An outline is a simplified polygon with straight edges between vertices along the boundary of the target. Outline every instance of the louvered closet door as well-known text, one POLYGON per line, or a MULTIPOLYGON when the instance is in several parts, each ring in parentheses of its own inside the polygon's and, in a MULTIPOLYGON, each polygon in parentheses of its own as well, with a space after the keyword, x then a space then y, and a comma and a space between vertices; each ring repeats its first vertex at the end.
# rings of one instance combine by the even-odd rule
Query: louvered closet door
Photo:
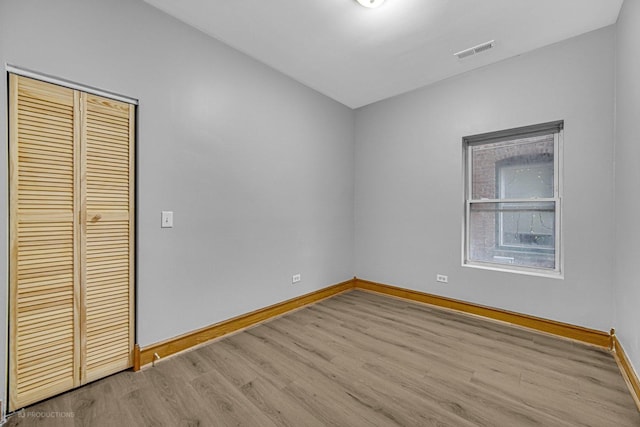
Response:
POLYGON ((10 148, 10 227, 10 284, 11 288, 10 371, 10 408, 16 409, 71 388, 79 383, 78 357, 79 347, 76 332, 79 328, 77 297, 79 283, 76 267, 77 256, 78 198, 75 169, 77 154, 77 114, 78 100, 75 91, 11 75, 10 148))
POLYGON ((132 366, 134 311, 134 106, 78 91, 10 74, 10 305, 10 409, 14 410, 132 366))
POLYGON ((84 113, 83 132, 83 171, 82 198, 86 217, 83 223, 83 281, 86 334, 83 343, 83 383, 127 368, 132 366, 133 332, 133 226, 134 222, 133 201, 133 140, 134 106, 89 94, 82 94, 82 108, 84 113))

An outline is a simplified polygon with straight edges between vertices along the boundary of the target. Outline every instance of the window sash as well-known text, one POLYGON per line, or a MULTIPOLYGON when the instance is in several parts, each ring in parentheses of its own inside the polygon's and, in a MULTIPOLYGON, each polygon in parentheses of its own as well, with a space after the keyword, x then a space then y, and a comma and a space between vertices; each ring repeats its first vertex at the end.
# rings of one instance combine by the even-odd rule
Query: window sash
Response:
POLYGON ((468 200, 469 203, 474 204, 480 204, 484 203, 488 204, 497 203, 521 203, 544 202, 554 202, 558 200, 558 198, 501 198, 495 199, 484 198, 480 199, 472 199, 468 200))
MULTIPOLYGON (((555 239, 558 228, 556 224, 559 199, 546 198, 544 199, 498 199, 474 201, 468 201, 469 217, 471 221, 472 214, 490 213, 496 215, 496 226, 495 230, 496 240, 496 250, 501 251, 539 253, 548 253, 556 250, 557 239, 555 239), (552 232, 554 236, 554 240, 553 245, 543 246, 534 246, 523 243, 510 243, 503 240, 505 236, 505 229, 504 214, 523 212, 528 213, 543 212, 554 213, 552 232), (474 210, 474 206, 479 207, 474 210)), ((472 228, 469 224, 469 230, 471 234, 472 228)), ((520 234, 530 234, 524 232, 520 234)))

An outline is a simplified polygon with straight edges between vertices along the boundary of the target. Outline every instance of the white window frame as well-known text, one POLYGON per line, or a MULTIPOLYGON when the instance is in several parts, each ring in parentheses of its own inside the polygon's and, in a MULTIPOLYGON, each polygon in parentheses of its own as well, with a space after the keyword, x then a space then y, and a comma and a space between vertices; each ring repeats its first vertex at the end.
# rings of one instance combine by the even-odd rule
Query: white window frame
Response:
POLYGON ((563 241, 562 212, 562 146, 564 121, 556 121, 541 124, 465 137, 463 139, 463 178, 464 186, 463 193, 464 203, 462 251, 462 266, 499 271, 563 279, 564 275, 563 253, 562 246, 563 241), (470 222, 471 206, 480 204, 541 202, 554 202, 555 210, 555 269, 524 266, 515 264, 495 263, 472 260, 470 256, 470 222), (494 199, 472 199, 472 159, 470 153, 470 147, 494 142, 519 139, 533 136, 554 134, 554 197, 545 198, 508 199, 504 198, 494 199))

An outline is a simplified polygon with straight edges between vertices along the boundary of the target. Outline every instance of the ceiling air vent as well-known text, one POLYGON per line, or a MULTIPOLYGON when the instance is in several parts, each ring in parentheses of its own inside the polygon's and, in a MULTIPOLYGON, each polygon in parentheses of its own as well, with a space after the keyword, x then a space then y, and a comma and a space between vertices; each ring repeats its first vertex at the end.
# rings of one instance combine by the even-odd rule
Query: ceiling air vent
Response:
POLYGON ((458 52, 454 54, 459 59, 463 59, 470 56, 489 50, 495 46, 495 40, 492 40, 478 45, 458 52))

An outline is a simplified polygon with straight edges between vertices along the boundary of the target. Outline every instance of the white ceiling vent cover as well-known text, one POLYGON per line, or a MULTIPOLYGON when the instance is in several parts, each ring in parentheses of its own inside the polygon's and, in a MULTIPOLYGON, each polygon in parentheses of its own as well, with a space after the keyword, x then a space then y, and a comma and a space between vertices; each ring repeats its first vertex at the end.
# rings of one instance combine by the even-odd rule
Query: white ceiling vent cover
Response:
POLYGON ((463 59, 470 56, 483 52, 495 47, 495 40, 492 40, 478 45, 458 52, 454 54, 459 59, 463 59))

